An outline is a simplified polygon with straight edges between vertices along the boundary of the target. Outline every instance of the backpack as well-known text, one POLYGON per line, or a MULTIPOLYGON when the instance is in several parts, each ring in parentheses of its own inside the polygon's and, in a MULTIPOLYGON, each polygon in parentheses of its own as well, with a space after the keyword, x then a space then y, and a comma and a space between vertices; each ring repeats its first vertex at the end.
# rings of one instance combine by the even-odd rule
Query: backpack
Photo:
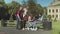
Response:
POLYGON ((28 21, 28 16, 26 14, 24 17, 24 21, 28 21))

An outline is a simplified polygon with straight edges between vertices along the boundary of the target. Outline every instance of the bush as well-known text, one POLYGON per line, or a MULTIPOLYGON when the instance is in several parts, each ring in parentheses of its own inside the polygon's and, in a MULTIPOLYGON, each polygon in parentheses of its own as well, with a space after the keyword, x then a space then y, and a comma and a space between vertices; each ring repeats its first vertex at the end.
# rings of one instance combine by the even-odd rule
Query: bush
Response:
POLYGON ((54 21, 56 22, 57 20, 55 17, 54 21))

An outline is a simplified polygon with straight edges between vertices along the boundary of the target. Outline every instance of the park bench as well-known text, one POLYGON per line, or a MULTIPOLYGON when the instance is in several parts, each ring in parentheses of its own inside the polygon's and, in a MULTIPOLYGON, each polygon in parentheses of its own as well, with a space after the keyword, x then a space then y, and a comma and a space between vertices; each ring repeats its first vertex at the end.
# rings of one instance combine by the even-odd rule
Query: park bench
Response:
POLYGON ((8 21, 10 20, 1 20, 1 26, 5 27, 10 26, 15 26, 15 21, 13 22, 8 21))
POLYGON ((7 25, 7 20, 3 20, 2 18, 1 22, 1 26, 6 27, 7 25))
POLYGON ((16 22, 14 20, 13 22, 7 21, 7 26, 11 27, 15 27, 16 26, 16 22))

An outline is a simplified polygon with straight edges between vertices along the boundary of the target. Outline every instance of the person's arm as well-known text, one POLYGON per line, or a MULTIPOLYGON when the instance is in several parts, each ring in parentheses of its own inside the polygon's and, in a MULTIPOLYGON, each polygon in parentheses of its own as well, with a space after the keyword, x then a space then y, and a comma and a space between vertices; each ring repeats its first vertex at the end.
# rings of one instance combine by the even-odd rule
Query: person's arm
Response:
POLYGON ((20 22, 21 20, 19 14, 20 14, 20 10, 17 11, 17 16, 19 20, 20 22))
POLYGON ((19 14, 17 14, 17 16, 19 20, 20 22, 21 20, 19 14))

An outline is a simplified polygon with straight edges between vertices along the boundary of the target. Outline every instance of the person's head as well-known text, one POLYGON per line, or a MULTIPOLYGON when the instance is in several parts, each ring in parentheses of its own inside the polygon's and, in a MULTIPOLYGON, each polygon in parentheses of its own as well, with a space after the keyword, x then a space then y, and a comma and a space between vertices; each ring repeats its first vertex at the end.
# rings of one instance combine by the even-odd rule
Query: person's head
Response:
POLYGON ((28 9, 30 7, 27 6, 26 8, 28 9))

